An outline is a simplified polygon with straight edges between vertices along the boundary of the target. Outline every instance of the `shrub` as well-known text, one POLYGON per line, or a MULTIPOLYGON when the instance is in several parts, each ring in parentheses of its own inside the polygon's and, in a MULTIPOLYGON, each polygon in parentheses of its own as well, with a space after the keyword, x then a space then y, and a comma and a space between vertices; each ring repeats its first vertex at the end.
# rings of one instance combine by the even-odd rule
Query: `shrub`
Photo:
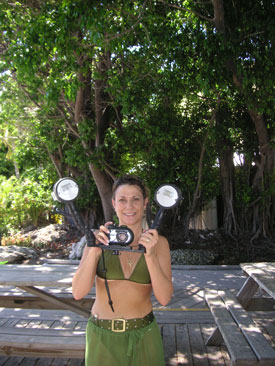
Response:
POLYGON ((19 246, 23 246, 27 247, 31 246, 31 239, 32 238, 28 237, 21 236, 19 232, 18 234, 11 236, 3 236, 2 239, 1 245, 4 246, 14 245, 19 246))
POLYGON ((37 226, 40 223, 48 220, 50 209, 52 205, 52 201, 50 187, 45 186, 43 179, 38 179, 34 176, 24 177, 18 179, 14 176, 7 179, 3 175, 0 179, 0 231, 4 234, 20 229, 29 225, 37 226))
POLYGON ((172 250, 171 253, 171 263, 174 265, 208 265, 213 264, 217 255, 212 251, 200 249, 180 249, 176 250, 172 250))

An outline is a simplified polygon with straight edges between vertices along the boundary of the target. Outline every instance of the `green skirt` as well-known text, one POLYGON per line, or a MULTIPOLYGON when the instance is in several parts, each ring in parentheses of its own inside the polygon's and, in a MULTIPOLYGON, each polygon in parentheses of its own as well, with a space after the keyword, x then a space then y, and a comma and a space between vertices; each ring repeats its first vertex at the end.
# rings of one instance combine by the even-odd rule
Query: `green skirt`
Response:
POLYGON ((160 331, 157 323, 155 319, 148 326, 134 330, 126 331, 121 333, 117 333, 107 329, 102 329, 96 325, 89 319, 87 324, 86 333, 86 341, 85 366, 165 366, 163 347, 160 331))

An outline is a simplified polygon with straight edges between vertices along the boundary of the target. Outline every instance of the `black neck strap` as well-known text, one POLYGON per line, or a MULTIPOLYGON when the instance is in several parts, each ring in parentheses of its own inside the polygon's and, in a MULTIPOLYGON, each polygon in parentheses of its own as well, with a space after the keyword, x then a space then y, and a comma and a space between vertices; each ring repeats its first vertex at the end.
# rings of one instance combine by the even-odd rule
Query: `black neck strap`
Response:
POLYGON ((113 301, 112 301, 109 287, 106 275, 107 271, 105 264, 104 249, 102 249, 103 268, 103 272, 104 276, 105 285, 108 297, 108 302, 113 312, 114 312, 113 303, 113 301))

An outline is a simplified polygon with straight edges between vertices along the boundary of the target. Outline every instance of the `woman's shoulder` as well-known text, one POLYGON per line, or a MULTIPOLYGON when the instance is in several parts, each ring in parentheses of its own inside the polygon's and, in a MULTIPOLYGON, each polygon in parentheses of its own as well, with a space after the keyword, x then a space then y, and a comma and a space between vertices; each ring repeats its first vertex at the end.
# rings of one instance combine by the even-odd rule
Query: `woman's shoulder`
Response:
POLYGON ((159 240, 164 242, 168 243, 168 241, 166 237, 162 235, 159 234, 159 240))
POLYGON ((170 251, 169 244, 169 243, 166 237, 165 237, 161 235, 159 235, 159 242, 158 244, 161 249, 170 251))

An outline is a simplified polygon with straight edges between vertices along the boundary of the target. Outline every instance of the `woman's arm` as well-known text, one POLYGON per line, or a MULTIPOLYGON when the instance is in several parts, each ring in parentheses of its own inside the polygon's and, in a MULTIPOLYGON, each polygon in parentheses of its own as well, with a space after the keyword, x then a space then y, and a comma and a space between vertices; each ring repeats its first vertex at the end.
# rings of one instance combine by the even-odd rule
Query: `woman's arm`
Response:
POLYGON ((156 230, 150 230, 142 235, 140 242, 142 244, 146 247, 146 252, 145 257, 150 275, 154 294, 160 304, 164 306, 170 302, 173 292, 172 278, 171 263, 170 251, 168 242, 166 238, 159 236, 156 230), (147 239, 151 240, 148 243, 147 239))
MULTIPOLYGON (((82 258, 78 268, 73 278, 72 283, 72 292, 75 299, 77 300, 81 299, 87 295, 90 291, 93 285, 96 274, 97 265, 102 252, 102 250, 98 247, 88 247, 86 246, 83 252, 82 258)), ((108 239, 107 235, 109 232, 107 226, 113 223, 111 222, 106 222, 105 225, 101 225, 99 229, 94 233, 96 240, 96 244, 101 244, 108 245, 108 239)))
POLYGON ((81 299, 87 295, 90 291, 93 285, 96 273, 97 264, 101 254, 101 249, 94 247, 85 247, 80 264, 73 278, 72 283, 72 292, 75 299, 77 300, 81 299))

